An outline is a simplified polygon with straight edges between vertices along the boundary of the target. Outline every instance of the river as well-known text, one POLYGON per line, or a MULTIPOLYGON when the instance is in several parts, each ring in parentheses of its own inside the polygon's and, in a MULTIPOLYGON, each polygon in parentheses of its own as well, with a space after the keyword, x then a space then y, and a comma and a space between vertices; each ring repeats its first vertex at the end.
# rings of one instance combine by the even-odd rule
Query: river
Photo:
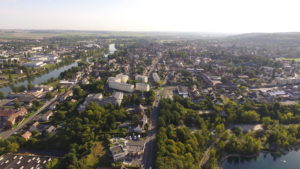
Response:
POLYGON ((279 155, 272 155, 269 153, 260 153, 258 157, 252 158, 232 157, 223 162, 222 167, 222 169, 299 169, 300 167, 300 151, 292 150, 293 151, 289 151, 287 154, 279 155))
MULTIPOLYGON (((63 72, 73 67, 79 66, 77 62, 74 62, 74 63, 67 65, 51 71, 50 72, 40 76, 34 78, 31 82, 33 85, 37 85, 45 82, 52 78, 57 78, 63 72)), ((0 90, 2 92, 6 95, 10 92, 12 91, 10 87, 2 87, 0 90)), ((14 84, 14 86, 20 86, 22 85, 27 86, 28 84, 28 80, 23 80, 25 81, 21 81, 14 84)))
POLYGON ((109 53, 108 54, 104 54, 105 59, 106 58, 110 55, 115 53, 117 50, 115 47, 115 44, 109 44, 109 53))

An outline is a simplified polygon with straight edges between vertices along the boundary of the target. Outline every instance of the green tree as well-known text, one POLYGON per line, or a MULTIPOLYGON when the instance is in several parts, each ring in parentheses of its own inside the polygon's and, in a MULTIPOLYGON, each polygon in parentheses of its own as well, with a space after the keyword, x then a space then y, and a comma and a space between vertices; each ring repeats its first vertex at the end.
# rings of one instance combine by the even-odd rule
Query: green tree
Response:
POLYGON ((244 123, 256 123, 260 120, 260 116, 256 111, 252 110, 248 111, 244 111, 241 115, 241 118, 244 123))
POLYGON ((4 99, 4 93, 0 91, 0 99, 4 99))

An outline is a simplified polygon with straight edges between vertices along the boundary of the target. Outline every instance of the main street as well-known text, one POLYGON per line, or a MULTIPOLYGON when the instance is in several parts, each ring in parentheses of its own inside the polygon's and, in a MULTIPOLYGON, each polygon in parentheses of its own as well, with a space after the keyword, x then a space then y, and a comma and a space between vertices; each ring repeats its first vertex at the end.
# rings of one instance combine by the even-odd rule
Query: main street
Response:
POLYGON ((143 160, 143 164, 145 169, 150 169, 148 168, 153 167, 155 158, 155 140, 157 129, 158 110, 158 106, 160 98, 160 95, 161 89, 156 91, 155 100, 153 104, 153 108, 152 112, 150 116, 150 121, 149 130, 147 136, 147 142, 145 148, 143 160))
MULTIPOLYGON (((150 120, 149 129, 147 135, 147 139, 145 149, 144 151, 143 164, 142 168, 149 169, 151 166, 153 169, 155 158, 155 140, 157 129, 158 110, 158 106, 161 96, 161 91, 164 89, 162 88, 160 89, 155 90, 155 99, 152 107, 153 109, 150 115, 150 120)), ((157 58, 153 61, 149 71, 148 72, 148 77, 151 78, 151 75, 155 68, 157 64, 158 64, 162 57, 162 54, 159 54, 158 58, 157 58)))

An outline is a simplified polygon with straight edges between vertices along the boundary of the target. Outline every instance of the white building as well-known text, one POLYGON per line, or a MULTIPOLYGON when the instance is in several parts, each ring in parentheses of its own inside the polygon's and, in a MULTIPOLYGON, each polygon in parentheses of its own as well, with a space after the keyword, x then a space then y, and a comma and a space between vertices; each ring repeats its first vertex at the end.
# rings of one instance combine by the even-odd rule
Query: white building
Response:
POLYGON ((184 86, 177 86, 177 90, 178 94, 184 97, 184 98, 188 97, 189 93, 188 92, 188 87, 184 86))
POLYGON ((13 62, 17 61, 18 63, 20 60, 20 58, 12 57, 8 58, 6 58, 0 59, 0 62, 9 62, 9 61, 13 62))
POLYGON ((141 83, 136 83, 136 90, 141 91, 149 91, 150 89, 150 85, 149 84, 141 83))
POLYGON ((37 46, 39 47, 32 47, 32 51, 40 51, 44 48, 41 46, 37 46))
POLYGON ((280 78, 280 77, 275 78, 277 84, 281 85, 292 84, 299 84, 300 82, 300 77, 296 76, 296 77, 280 78))
POLYGON ((110 88, 122 91, 129 92, 133 92, 134 90, 134 85, 125 83, 128 81, 129 77, 127 75, 119 74, 115 77, 109 77, 108 80, 109 88, 110 88))
POLYGON ((108 80, 108 82, 116 82, 121 83, 121 79, 116 77, 109 77, 108 80))
POLYGON ((153 79, 156 83, 160 83, 160 77, 159 76, 156 72, 152 74, 153 79))
POLYGON ((86 97, 85 102, 85 103, 94 102, 101 101, 103 99, 103 95, 100 93, 96 94, 90 94, 86 97))
POLYGON ((135 77, 135 81, 136 80, 143 83, 148 83, 148 77, 146 76, 140 75, 136 75, 135 77))
POLYGON ((115 77, 118 78, 121 80, 121 83, 127 83, 127 82, 129 78, 129 76, 123 74, 119 74, 115 77))
POLYGON ((43 61, 44 62, 48 60, 47 56, 41 55, 35 55, 35 56, 28 58, 28 60, 33 61, 43 61))
POLYGON ((118 105, 121 105, 123 98, 124 95, 123 92, 114 92, 112 96, 115 98, 118 105))
POLYGON ((117 105, 121 105, 123 98, 123 93, 121 92, 114 92, 112 96, 104 97, 103 96, 101 93, 93 94, 89 94, 86 98, 83 104, 80 105, 77 110, 80 112, 86 110, 86 107, 89 103, 94 102, 102 106, 104 106, 108 104, 117 105))
POLYGON ((51 111, 46 112, 42 117, 41 119, 44 121, 48 121, 49 120, 52 115, 53 117, 53 111, 49 110, 51 111))
POLYGON ((45 65, 47 64, 45 64, 41 61, 36 61, 38 62, 29 62, 24 64, 24 66, 31 67, 41 67, 45 65))
POLYGON ((110 81, 109 84, 109 88, 110 88, 122 91, 129 92, 134 92, 134 85, 125 83, 116 82, 110 81))
POLYGON ((61 85, 65 85, 70 86, 75 84, 75 82, 66 80, 60 80, 59 84, 61 85))

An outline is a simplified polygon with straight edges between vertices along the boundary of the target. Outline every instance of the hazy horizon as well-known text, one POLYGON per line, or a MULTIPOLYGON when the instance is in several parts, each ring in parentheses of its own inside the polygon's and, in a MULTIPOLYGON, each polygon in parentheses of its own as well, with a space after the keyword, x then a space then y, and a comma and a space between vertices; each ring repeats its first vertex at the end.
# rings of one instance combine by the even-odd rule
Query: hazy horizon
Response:
POLYGON ((225 2, 221 0, 214 0, 208 1, 198 0, 187 0, 183 1, 177 0, 166 0, 162 1, 156 0, 114 0, 108 1, 98 0, 88 0, 84 1, 76 0, 45 0, 41 1, 37 0, 0 0, 0 29, 37 30, 63 30, 86 31, 99 31, 160 32, 175 32, 196 33, 219 34, 263 33, 271 33, 300 32, 300 24, 297 20, 300 12, 297 8, 300 3, 294 0, 276 0, 274 1, 266 0, 262 2, 258 0, 246 1, 230 0, 225 2))

